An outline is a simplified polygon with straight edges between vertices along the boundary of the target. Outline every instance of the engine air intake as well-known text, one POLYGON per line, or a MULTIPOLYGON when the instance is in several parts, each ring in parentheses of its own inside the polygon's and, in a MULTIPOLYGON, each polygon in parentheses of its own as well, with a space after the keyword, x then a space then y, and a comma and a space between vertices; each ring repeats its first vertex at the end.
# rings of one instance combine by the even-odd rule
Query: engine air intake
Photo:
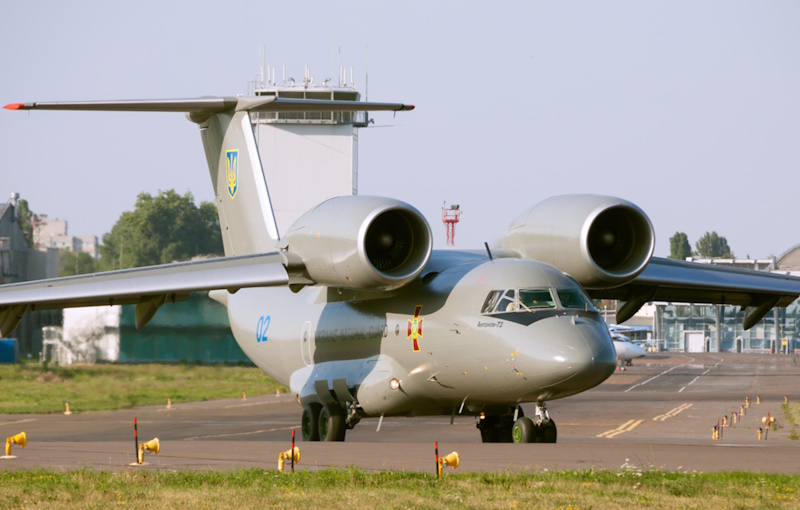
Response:
POLYGON ((605 210, 599 214, 590 227, 588 235, 588 249, 593 260, 604 270, 613 273, 628 273, 635 270, 647 256, 650 246, 650 225, 642 216, 623 206, 618 206, 605 210))

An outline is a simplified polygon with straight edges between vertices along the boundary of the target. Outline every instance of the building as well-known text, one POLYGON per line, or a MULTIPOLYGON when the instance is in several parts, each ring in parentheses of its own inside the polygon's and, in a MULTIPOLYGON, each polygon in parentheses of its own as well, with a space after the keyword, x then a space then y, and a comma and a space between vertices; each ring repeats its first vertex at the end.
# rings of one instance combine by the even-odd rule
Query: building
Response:
MULTIPOLYGON (((59 258, 57 249, 49 248, 35 248, 31 247, 17 219, 16 212, 19 194, 12 192, 10 201, 0 205, 0 284, 6 284, 32 280, 57 277, 59 258)), ((26 314, 13 334, 19 341, 19 350, 22 355, 37 354, 42 350, 42 327, 61 323, 61 312, 57 310, 38 310, 26 314)))
MULTIPOLYGON (((279 232, 282 236, 297 218, 316 205, 332 197, 358 194, 358 129, 369 126, 368 112, 262 112, 251 114, 257 144, 279 232)), ((359 101, 361 96, 352 83, 348 84, 342 70, 337 84, 327 80, 315 85, 307 66, 302 82, 284 76, 281 86, 276 84, 274 68, 267 67, 265 76, 263 70, 259 80, 253 84, 252 95, 299 99, 359 101)))
MULTIPOLYGON (((673 351, 704 352, 776 352, 793 353, 800 348, 800 299, 785 308, 776 308, 750 330, 744 330, 743 325, 744 312, 738 306, 720 305, 696 305, 685 303, 656 303, 653 324, 654 331, 662 349, 673 351)), ((796 245, 779 257, 771 259, 686 259, 696 263, 709 263, 749 269, 800 275, 800 245, 796 245)))
POLYGON ((98 240, 97 236, 78 236, 68 235, 68 227, 67 220, 51 219, 46 215, 42 214, 37 216, 33 222, 33 245, 37 247, 54 248, 74 252, 83 252, 88 254, 94 258, 98 258, 98 240))

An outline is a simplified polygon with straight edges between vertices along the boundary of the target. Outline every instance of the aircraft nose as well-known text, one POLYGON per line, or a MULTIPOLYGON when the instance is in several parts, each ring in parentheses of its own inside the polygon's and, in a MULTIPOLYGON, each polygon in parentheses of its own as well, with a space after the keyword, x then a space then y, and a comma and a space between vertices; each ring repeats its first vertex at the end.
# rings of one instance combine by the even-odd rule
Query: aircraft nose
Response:
POLYGON ((600 318, 572 315, 551 318, 541 321, 536 336, 541 335, 545 341, 536 343, 541 350, 538 359, 549 367, 548 382, 545 387, 551 394, 550 398, 563 397, 584 391, 601 383, 614 372, 616 365, 616 352, 606 327, 600 318))

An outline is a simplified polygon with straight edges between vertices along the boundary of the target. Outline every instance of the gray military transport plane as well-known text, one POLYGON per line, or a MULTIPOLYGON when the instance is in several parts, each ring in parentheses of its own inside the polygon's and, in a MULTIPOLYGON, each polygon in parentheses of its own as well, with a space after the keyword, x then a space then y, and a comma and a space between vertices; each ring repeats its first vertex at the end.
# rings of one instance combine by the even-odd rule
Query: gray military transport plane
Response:
POLYGON ((650 220, 639 207, 623 199, 592 195, 556 196, 530 208, 511 223, 497 246, 476 251, 433 251, 430 225, 415 207, 395 199, 372 196, 340 196, 316 205, 279 236, 253 132, 250 112, 337 111, 400 111, 414 108, 402 104, 299 100, 265 97, 227 97, 171 100, 67 102, 9 104, 6 109, 182 112, 199 127, 216 196, 225 252, 223 258, 0 286, 0 337, 11 333, 27 310, 95 305, 136 304, 136 327, 144 327, 163 303, 183 300, 193 291, 209 291, 212 298, 227 306, 232 331, 239 345, 255 364, 290 389, 302 407, 302 435, 305 440, 344 441, 345 432, 367 417, 468 414, 476 417, 483 442, 556 442, 557 431, 544 403, 576 394, 602 383, 615 369, 616 355, 608 329, 589 298, 618 298, 617 323, 628 320, 645 302, 656 300, 742 305, 748 329, 775 306, 786 306, 800 294, 800 280, 790 277, 652 258, 655 238, 650 220), (535 402, 535 416, 524 417, 519 404, 535 402))

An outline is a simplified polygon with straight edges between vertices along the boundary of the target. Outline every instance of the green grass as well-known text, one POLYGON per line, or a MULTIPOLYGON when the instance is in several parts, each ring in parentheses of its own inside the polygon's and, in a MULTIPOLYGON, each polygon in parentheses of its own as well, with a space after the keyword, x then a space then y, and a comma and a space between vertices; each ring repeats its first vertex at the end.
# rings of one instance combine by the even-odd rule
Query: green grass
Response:
POLYGON ((797 427, 800 426, 800 403, 784 403, 782 406, 786 420, 791 426, 791 431, 789 437, 790 439, 795 440, 800 439, 800 434, 798 434, 797 427))
POLYGON ((243 390, 250 396, 289 391, 255 367, 214 365, 210 366, 186 364, 170 365, 164 364, 120 365, 106 364, 60 367, 46 369, 35 363, 23 363, 15 365, 0 365, 0 413, 47 413, 64 412, 63 401, 70 402, 71 411, 108 410, 128 408, 143 405, 165 404, 168 396, 174 403, 241 397, 243 390))
POLYGON ((45 470, 0 472, 0 500, 6 508, 38 507, 45 508, 366 508, 581 508, 625 509, 632 508, 796 508, 799 504, 800 476, 733 472, 725 473, 670 473, 658 471, 568 471, 524 473, 446 474, 440 482, 431 474, 400 472, 370 473, 351 468, 311 472, 281 473, 256 469, 229 471, 183 471, 179 472, 134 470, 115 472, 80 470, 64 472, 45 470))

